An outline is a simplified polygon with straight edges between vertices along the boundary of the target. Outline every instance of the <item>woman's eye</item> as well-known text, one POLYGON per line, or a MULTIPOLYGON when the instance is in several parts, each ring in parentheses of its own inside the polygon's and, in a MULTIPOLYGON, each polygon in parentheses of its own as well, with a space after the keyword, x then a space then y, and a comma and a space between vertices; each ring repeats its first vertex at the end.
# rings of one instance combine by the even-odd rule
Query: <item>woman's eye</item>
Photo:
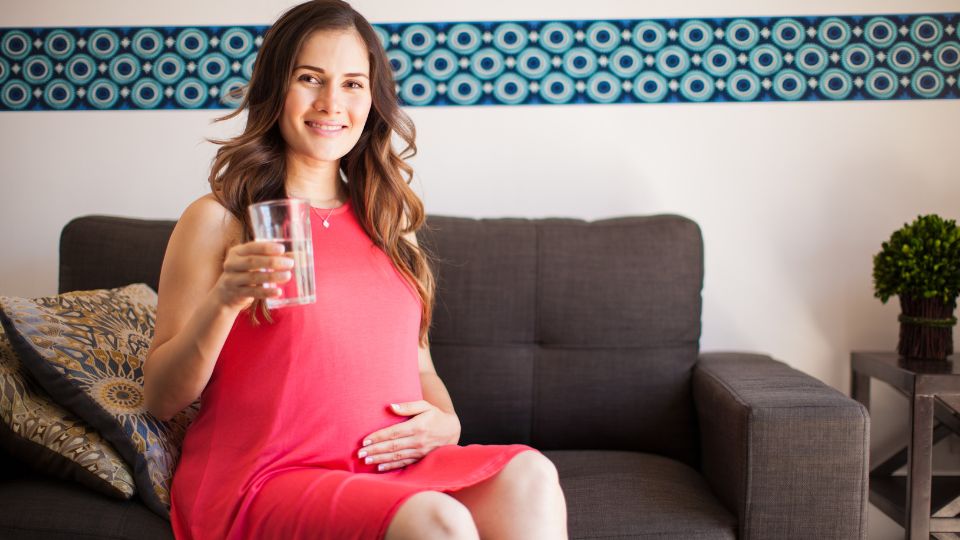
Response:
POLYGON ((314 76, 306 74, 300 76, 298 80, 311 83, 317 83, 319 82, 314 76))
POLYGON ((350 88, 358 89, 363 88, 362 84, 359 83, 355 81, 350 81, 347 83, 350 88))

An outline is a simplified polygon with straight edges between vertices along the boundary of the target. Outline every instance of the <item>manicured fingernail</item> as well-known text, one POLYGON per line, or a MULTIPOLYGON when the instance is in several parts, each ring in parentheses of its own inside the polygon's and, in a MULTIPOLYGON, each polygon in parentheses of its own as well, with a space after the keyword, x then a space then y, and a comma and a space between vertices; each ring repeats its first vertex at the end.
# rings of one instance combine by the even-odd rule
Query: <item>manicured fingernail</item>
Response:
POLYGON ((372 442, 373 441, 369 439, 365 439, 362 444, 363 446, 367 446, 371 444, 372 442))
POLYGON ((364 450, 360 450, 362 451, 359 451, 358 456, 360 458, 364 458, 367 454, 368 453, 364 450))
POLYGON ((366 457, 365 462, 367 464, 371 464, 373 460, 372 461, 372 457, 366 457))
POLYGON ((396 410, 398 410, 400 409, 400 405, 396 404, 391 404, 391 407, 396 410))
POLYGON ((378 464, 378 471, 383 471, 385 469, 385 465, 384 464, 380 464, 379 466, 378 464))

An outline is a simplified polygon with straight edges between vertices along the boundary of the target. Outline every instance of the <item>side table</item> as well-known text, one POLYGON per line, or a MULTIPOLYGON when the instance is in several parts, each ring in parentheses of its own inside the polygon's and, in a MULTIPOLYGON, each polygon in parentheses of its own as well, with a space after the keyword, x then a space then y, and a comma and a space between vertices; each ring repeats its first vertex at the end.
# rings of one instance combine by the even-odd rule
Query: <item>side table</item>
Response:
POLYGON ((952 356, 946 361, 908 361, 890 352, 851 352, 851 396, 869 409, 871 377, 885 382, 905 396, 910 404, 910 429, 909 442, 904 448, 882 463, 871 465, 870 482, 870 502, 904 527, 908 540, 928 540, 931 536, 942 540, 960 538, 955 533, 960 533, 960 477, 932 475, 932 452, 934 444, 952 433, 960 433, 960 356, 952 356), (891 475, 902 465, 907 465, 907 477, 891 475))

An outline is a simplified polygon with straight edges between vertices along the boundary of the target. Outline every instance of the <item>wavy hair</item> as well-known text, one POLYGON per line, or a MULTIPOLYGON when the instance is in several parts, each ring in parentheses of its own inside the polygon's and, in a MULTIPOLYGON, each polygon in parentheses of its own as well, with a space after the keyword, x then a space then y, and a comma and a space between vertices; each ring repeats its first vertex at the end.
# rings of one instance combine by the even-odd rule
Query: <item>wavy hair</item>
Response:
MULTIPOLYGON (((278 125, 298 53, 312 32, 331 30, 355 30, 367 46, 370 69, 371 109, 358 142, 340 161, 353 208, 362 226, 375 245, 382 249, 400 273, 418 294, 422 304, 419 343, 425 346, 432 315, 436 285, 429 253, 402 237, 426 224, 423 203, 410 187, 414 172, 406 160, 416 155, 415 128, 411 119, 400 109, 389 64, 379 37, 366 19, 342 0, 312 0, 289 9, 269 29, 258 52, 252 75, 237 109, 215 121, 227 120, 247 111, 247 121, 243 133, 231 139, 209 141, 219 145, 208 178, 214 197, 243 224, 243 241, 252 240, 252 232, 246 208, 252 203, 286 197, 286 146, 278 125), (406 144, 399 154, 390 142, 393 133, 406 144)), ((272 320, 264 302, 258 299, 249 309, 254 323, 259 310, 268 321, 272 320)))

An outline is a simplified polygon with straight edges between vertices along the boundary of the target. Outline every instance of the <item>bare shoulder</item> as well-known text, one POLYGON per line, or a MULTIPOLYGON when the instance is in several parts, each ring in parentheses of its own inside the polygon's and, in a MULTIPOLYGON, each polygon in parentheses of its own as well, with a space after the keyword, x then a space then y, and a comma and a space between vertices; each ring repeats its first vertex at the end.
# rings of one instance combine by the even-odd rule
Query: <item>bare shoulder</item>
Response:
POLYGON ((192 236, 198 235, 204 239, 213 243, 220 240, 225 248, 239 242, 242 238, 242 224, 211 194, 206 194, 194 201, 185 209, 178 222, 177 227, 192 236))

